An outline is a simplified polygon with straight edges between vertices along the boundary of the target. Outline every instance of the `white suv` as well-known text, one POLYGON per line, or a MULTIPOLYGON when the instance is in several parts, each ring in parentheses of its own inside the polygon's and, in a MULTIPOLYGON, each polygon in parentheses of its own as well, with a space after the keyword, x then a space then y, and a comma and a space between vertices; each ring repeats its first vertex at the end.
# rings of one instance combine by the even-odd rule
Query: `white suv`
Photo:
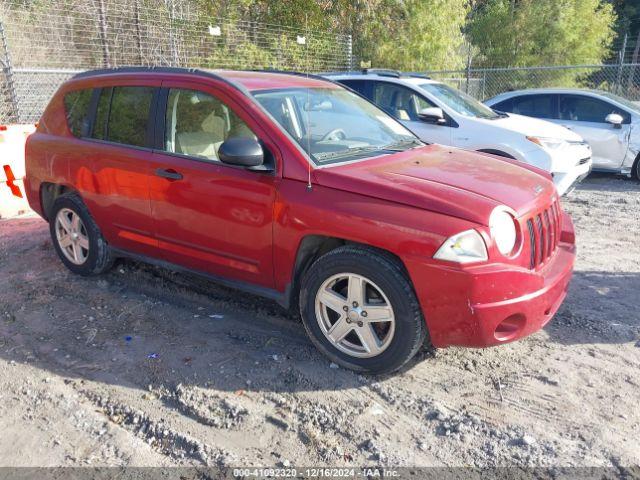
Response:
POLYGON ((403 74, 390 70, 369 69, 358 72, 327 74, 329 78, 353 89, 399 120, 425 142, 436 143, 503 156, 525 162, 550 172, 560 195, 564 195, 589 174, 591 167, 591 148, 577 133, 549 122, 517 115, 497 112, 469 96, 443 83, 432 80, 421 74, 403 74))

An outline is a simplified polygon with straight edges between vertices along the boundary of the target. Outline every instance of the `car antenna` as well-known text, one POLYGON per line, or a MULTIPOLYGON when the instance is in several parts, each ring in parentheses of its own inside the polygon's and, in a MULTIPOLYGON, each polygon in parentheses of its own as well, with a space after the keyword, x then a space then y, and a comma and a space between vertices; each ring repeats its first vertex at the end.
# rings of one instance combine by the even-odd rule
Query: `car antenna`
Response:
MULTIPOLYGON (((308 176, 307 191, 312 192, 311 173, 311 142, 310 119, 310 110, 311 106, 310 101, 310 89, 308 85, 307 86, 306 124, 307 147, 308 163, 308 176)), ((304 44, 305 52, 306 74, 307 81, 309 79, 309 72, 310 70, 307 37, 309 36, 308 23, 308 14, 305 12, 305 21, 304 44)))

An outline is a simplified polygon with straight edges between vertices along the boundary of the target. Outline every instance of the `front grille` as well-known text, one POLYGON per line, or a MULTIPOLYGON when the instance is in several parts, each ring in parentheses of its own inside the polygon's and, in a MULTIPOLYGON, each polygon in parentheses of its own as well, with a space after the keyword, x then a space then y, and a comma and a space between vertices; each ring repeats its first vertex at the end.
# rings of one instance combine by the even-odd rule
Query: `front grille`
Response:
POLYGON ((558 203, 556 200, 548 209, 539 212, 527 220, 527 227, 529 235, 530 249, 530 268, 534 269, 538 268, 548 260, 553 255, 557 248, 559 242, 561 231, 561 214, 558 203))
POLYGON ((589 163, 590 157, 586 157, 588 158, 584 158, 578 161, 577 165, 582 165, 587 163, 588 161, 589 163))

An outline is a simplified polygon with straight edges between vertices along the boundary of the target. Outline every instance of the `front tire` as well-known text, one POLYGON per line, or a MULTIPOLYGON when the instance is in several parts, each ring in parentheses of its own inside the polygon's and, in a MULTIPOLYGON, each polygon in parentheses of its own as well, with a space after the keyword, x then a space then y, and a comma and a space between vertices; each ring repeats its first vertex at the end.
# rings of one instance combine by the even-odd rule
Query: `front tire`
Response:
POLYGON ((369 248, 353 246, 343 246, 329 252, 316 260, 306 273, 302 281, 300 296, 300 310, 304 326, 311 340, 317 348, 334 362, 349 369, 376 374, 392 372, 402 367, 417 353, 426 336, 426 328, 424 318, 411 284, 400 263, 393 257, 369 248))
POLYGON ((635 163, 632 170, 632 175, 636 181, 640 181, 640 156, 639 154, 637 159, 636 157, 635 163))
POLYGON ((108 246, 97 225, 79 196, 74 193, 68 193, 57 198, 53 204, 49 221, 51 238, 55 249, 64 265, 74 273, 85 276, 101 274, 109 269, 112 265, 112 258, 108 246))

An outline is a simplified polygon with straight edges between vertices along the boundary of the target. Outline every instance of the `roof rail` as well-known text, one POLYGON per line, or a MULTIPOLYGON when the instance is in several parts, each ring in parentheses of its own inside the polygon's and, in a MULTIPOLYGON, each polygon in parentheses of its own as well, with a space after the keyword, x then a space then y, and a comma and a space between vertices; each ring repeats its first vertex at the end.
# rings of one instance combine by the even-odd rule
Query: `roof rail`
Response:
POLYGON ((365 68, 361 70, 363 75, 371 74, 375 74, 381 76, 387 76, 391 77, 400 78, 402 72, 395 70, 390 69, 372 68, 365 68))
POLYGON ((101 69, 87 70, 76 74, 71 78, 75 79, 99 75, 105 75, 115 73, 125 73, 148 72, 173 73, 197 73, 199 69, 193 68, 176 67, 162 66, 123 66, 119 67, 115 67, 101 69))
POLYGON ((365 68, 360 72, 364 75, 371 74, 375 75, 392 77, 397 78, 407 77, 418 78, 430 79, 430 77, 425 74, 418 72, 403 72, 391 69, 373 68, 365 68))
POLYGON ((312 79, 324 81, 331 83, 337 83, 330 79, 323 76, 327 74, 321 74, 307 73, 299 71, 291 70, 285 70, 270 68, 263 69, 250 69, 245 71, 254 72, 259 72, 277 74, 289 75, 301 77, 306 77, 312 79))
POLYGON ((425 74, 418 72, 406 72, 402 75, 414 78, 417 78, 430 79, 431 77, 425 74))
POLYGON ((84 71, 73 76, 72 79, 79 79, 88 77, 120 73, 154 72, 163 73, 175 73, 196 75, 211 78, 223 82, 247 96, 251 96, 249 91, 241 84, 216 73, 210 70, 204 69, 181 67, 157 66, 125 66, 110 68, 84 71))

